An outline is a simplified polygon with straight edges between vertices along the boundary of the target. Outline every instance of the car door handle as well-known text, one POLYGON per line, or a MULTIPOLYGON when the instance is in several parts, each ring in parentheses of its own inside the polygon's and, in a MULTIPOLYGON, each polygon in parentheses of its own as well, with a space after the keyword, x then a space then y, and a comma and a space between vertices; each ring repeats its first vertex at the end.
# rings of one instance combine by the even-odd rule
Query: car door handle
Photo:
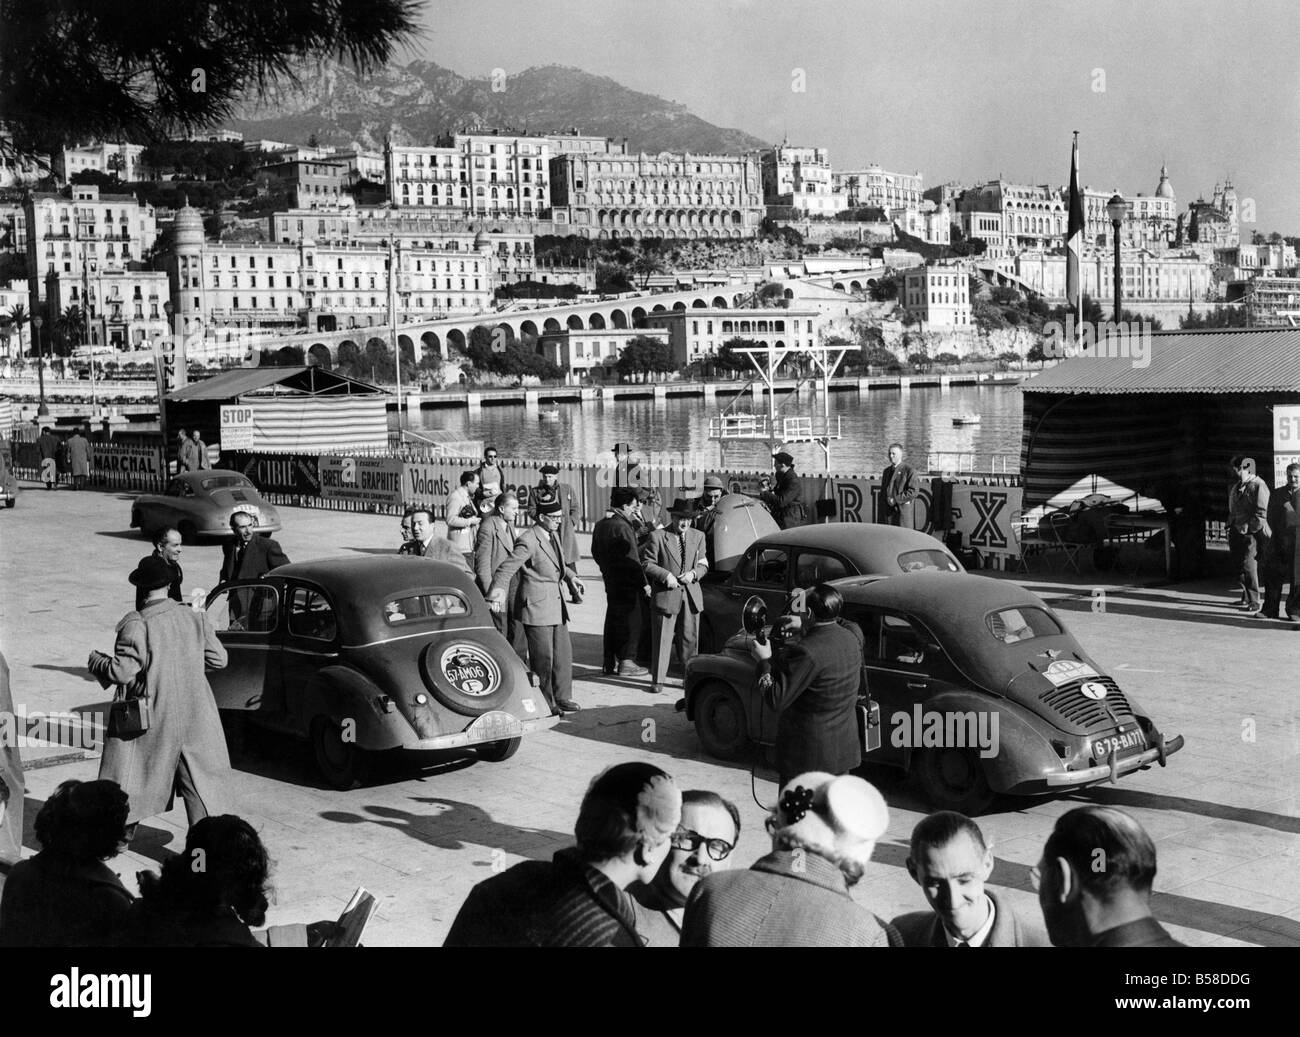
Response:
POLYGON ((913 682, 909 681, 906 685, 909 689, 921 690, 927 688, 928 684, 925 682, 913 682))

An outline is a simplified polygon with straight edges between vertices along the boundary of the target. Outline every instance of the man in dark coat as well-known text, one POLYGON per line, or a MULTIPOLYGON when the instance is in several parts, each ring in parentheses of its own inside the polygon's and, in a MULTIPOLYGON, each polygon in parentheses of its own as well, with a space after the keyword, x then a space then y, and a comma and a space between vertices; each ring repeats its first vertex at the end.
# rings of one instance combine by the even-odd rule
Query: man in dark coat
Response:
POLYGON ((575 529, 581 518, 581 510, 576 493, 570 485, 560 482, 558 478, 560 469, 557 464, 547 463, 540 468, 541 479, 534 488, 529 513, 536 520, 539 505, 550 500, 559 501, 561 520, 559 530, 560 542, 566 558, 576 565, 580 555, 575 529))
POLYGON ((58 477, 57 469, 58 465, 57 460, 61 444, 59 440, 49 427, 44 427, 36 441, 37 450, 40 458, 40 479, 44 481, 47 490, 53 490, 58 477))
POLYGON ((670 848, 670 838, 681 820, 681 795, 669 775, 648 763, 625 763, 610 768, 594 779, 582 802, 575 828, 576 846, 557 852, 551 862, 525 861, 476 885, 460 909, 443 946, 450 947, 639 947, 645 943, 636 931, 634 904, 625 890, 633 881, 651 882, 670 848))
POLYGON ((1286 617, 1294 621, 1300 620, 1300 591, 1293 576, 1296 564, 1297 521, 1300 516, 1300 464, 1292 464, 1286 467, 1286 484, 1271 492, 1267 514, 1271 535, 1263 572, 1263 605, 1261 615, 1266 618, 1281 619, 1281 596, 1284 585, 1291 584, 1285 605, 1286 617))
POLYGON ((1090 806, 1073 809, 1058 818, 1033 875, 1051 944, 1058 947, 1183 946, 1154 919, 1149 902, 1157 866, 1155 845, 1140 824, 1128 814, 1110 807, 1090 806), (1105 868, 1097 868, 1097 861, 1105 861, 1105 868))
POLYGON ((985 887, 994 865, 993 852, 973 820, 953 811, 939 811, 926 817, 913 828, 907 871, 921 888, 931 910, 902 915, 891 922, 901 933, 905 947, 988 947, 1051 946, 1041 927, 1027 921, 985 887))
POLYGON ((218 582, 223 583, 238 579, 262 577, 266 572, 291 562, 274 539, 256 536, 254 518, 247 512, 239 511, 231 515, 230 524, 235 538, 223 545, 223 559, 218 582))
POLYGON ((143 733, 122 737, 110 730, 106 732, 99 778, 117 782, 129 796, 131 825, 170 809, 175 790, 182 794, 190 826, 209 814, 225 814, 232 781, 226 743, 213 693, 204 670, 225 668, 228 655, 206 614, 186 608, 166 596, 173 575, 162 559, 150 555, 130 577, 132 584, 148 592, 144 609, 128 613, 118 624, 113 655, 91 652, 86 668, 106 687, 112 684, 127 686, 133 696, 147 698, 152 713, 150 725, 143 733))
MULTIPOLYGON (((494 576, 502 563, 512 555, 517 537, 515 522, 519 509, 518 496, 511 490, 496 495, 493 513, 484 518, 477 531, 474 558, 474 574, 477 585, 485 598, 490 592, 494 576)), ((522 603, 519 597, 520 578, 517 572, 507 591, 507 603, 503 611, 491 613, 495 627, 509 641, 519 657, 527 664, 528 659, 525 632, 518 616, 522 603)))
POLYGON ((641 561, 635 522, 638 505, 637 489, 633 487, 615 487, 611 492, 611 515, 597 522, 592 533, 592 556, 601 571, 607 602, 603 633, 603 673, 629 677, 645 676, 649 671, 637 664, 636 659, 646 601, 647 580, 641 561))
POLYGON ((775 748, 776 762, 782 786, 793 776, 810 770, 842 775, 862 764, 862 753, 856 711, 861 682, 863 659, 860 640, 838 622, 843 600, 838 591, 826 584, 818 584, 806 597, 812 625, 804 618, 804 633, 798 644, 783 647, 774 659, 772 642, 752 644, 751 652, 759 664, 759 686, 765 706, 778 712, 775 748))
POLYGON ((693 501, 678 499, 670 510, 672 525, 653 532, 641 549, 641 559, 653 596, 651 600, 651 694, 661 693, 674 646, 683 667, 698 653, 699 616, 703 610, 703 596, 699 584, 708 570, 707 552, 703 534, 690 525, 694 512, 693 501))
POLYGON ((726 492, 724 483, 720 477, 712 475, 705 478, 701 496, 696 503, 696 510, 692 525, 705 535, 708 564, 712 569, 715 565, 712 530, 717 517, 717 505, 726 492))
POLYGON ((914 503, 920 492, 920 479, 913 467, 903 462, 903 448, 898 442, 890 445, 888 453, 890 464, 883 472, 879 503, 881 523, 915 529, 914 503))
POLYGON ((1270 496, 1268 487, 1256 474, 1254 458, 1244 457, 1237 466, 1238 480, 1230 487, 1228 506, 1229 515, 1228 536, 1231 558, 1243 592, 1245 613, 1255 615, 1263 611, 1258 576, 1258 561, 1267 551, 1271 532, 1267 518, 1270 496))
POLYGON ((434 534, 434 521, 432 513, 428 508, 415 508, 411 514, 412 528, 412 540, 398 551, 416 557, 428 558, 457 566, 467 575, 472 577, 474 573, 466 554, 458 547, 450 541, 434 534))
POLYGON ((773 456, 775 474, 773 488, 760 493, 760 498, 771 512, 781 529, 803 525, 807 519, 800 483, 794 472, 794 459, 788 452, 779 452, 773 456))
MULTIPOLYGON (((181 535, 175 528, 165 527, 158 532, 155 539, 155 549, 151 557, 161 558, 168 566, 174 577, 168 587, 168 597, 178 602, 184 602, 181 588, 183 580, 183 571, 179 563, 183 543, 181 535)), ((143 609, 147 595, 143 588, 137 588, 135 609, 143 609)))

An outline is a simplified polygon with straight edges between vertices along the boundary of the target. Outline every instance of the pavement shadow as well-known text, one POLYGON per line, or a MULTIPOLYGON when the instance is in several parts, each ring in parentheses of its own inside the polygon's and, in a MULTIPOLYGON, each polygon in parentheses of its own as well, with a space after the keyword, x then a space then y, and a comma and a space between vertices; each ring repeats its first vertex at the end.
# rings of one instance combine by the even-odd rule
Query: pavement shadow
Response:
POLYGON ((124 531, 120 530, 95 530, 93 535, 115 539, 132 540, 137 541, 143 545, 147 545, 148 539, 142 535, 138 529, 129 529, 124 531))
MULTIPOLYGON (((319 817, 340 824, 371 824, 397 831, 426 844, 440 849, 457 850, 477 846, 525 857, 537 857, 541 843, 553 843, 556 848, 572 842, 571 835, 548 829, 520 827, 496 822, 488 812, 476 805, 455 800, 432 797, 412 797, 411 802, 424 805, 430 809, 419 813, 394 807, 375 805, 363 806, 360 813, 340 811, 323 811, 319 817)), ((488 861, 479 866, 489 866, 495 862, 488 861)))
MULTIPOLYGON (((1285 621, 1265 620, 1250 616, 1225 614, 1221 616, 1213 614, 1189 611, 1185 609, 1136 604, 1116 599, 1115 595, 1107 595, 1104 611, 1109 614, 1128 615, 1167 621, 1175 621, 1262 630, 1282 628, 1300 632, 1300 625, 1285 621)), ((1089 596, 1052 599, 1051 603, 1054 608, 1081 612, 1094 612, 1093 599, 1089 596)))
MULTIPOLYGON (((154 827, 145 822, 139 822, 135 836, 129 846, 130 852, 149 859, 161 864, 176 852, 165 849, 175 836, 174 832, 164 827, 154 827)), ((37 814, 47 801, 24 795, 24 820, 22 842, 24 847, 39 851, 40 845, 35 828, 37 814)))
POLYGON ((1257 809, 1239 807, 1172 795, 1146 792, 1122 787, 1097 786, 1073 798, 1085 799, 1089 804, 1135 808, 1140 807, 1188 813, 1218 820, 1227 820, 1292 834, 1300 834, 1300 818, 1257 809))
MULTIPOLYGON (((32 669, 59 672, 78 677, 83 681, 98 686, 98 680, 90 675, 84 666, 62 666, 50 664, 38 664, 32 664, 32 669)), ((77 707, 77 709, 83 709, 89 707, 77 707)))

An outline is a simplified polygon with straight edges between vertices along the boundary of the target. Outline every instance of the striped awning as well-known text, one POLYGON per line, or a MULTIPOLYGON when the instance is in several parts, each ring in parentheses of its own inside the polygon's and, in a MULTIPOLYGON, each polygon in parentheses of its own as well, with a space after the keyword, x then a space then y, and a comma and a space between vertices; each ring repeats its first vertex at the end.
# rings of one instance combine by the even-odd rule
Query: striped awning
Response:
POLYGON ((253 450, 284 452, 331 452, 343 450, 382 450, 386 448, 388 432, 385 398, 381 395, 329 396, 274 396, 248 395, 239 399, 253 408, 253 450))

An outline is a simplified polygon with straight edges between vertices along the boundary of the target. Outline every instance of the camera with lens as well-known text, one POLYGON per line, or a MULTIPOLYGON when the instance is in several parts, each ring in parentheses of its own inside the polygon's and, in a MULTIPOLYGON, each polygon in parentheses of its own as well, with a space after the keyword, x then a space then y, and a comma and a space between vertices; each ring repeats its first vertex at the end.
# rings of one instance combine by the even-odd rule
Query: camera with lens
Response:
POLYGON ((472 504, 467 504, 461 508, 458 514, 461 519, 470 519, 476 517, 478 513, 478 509, 472 504))

